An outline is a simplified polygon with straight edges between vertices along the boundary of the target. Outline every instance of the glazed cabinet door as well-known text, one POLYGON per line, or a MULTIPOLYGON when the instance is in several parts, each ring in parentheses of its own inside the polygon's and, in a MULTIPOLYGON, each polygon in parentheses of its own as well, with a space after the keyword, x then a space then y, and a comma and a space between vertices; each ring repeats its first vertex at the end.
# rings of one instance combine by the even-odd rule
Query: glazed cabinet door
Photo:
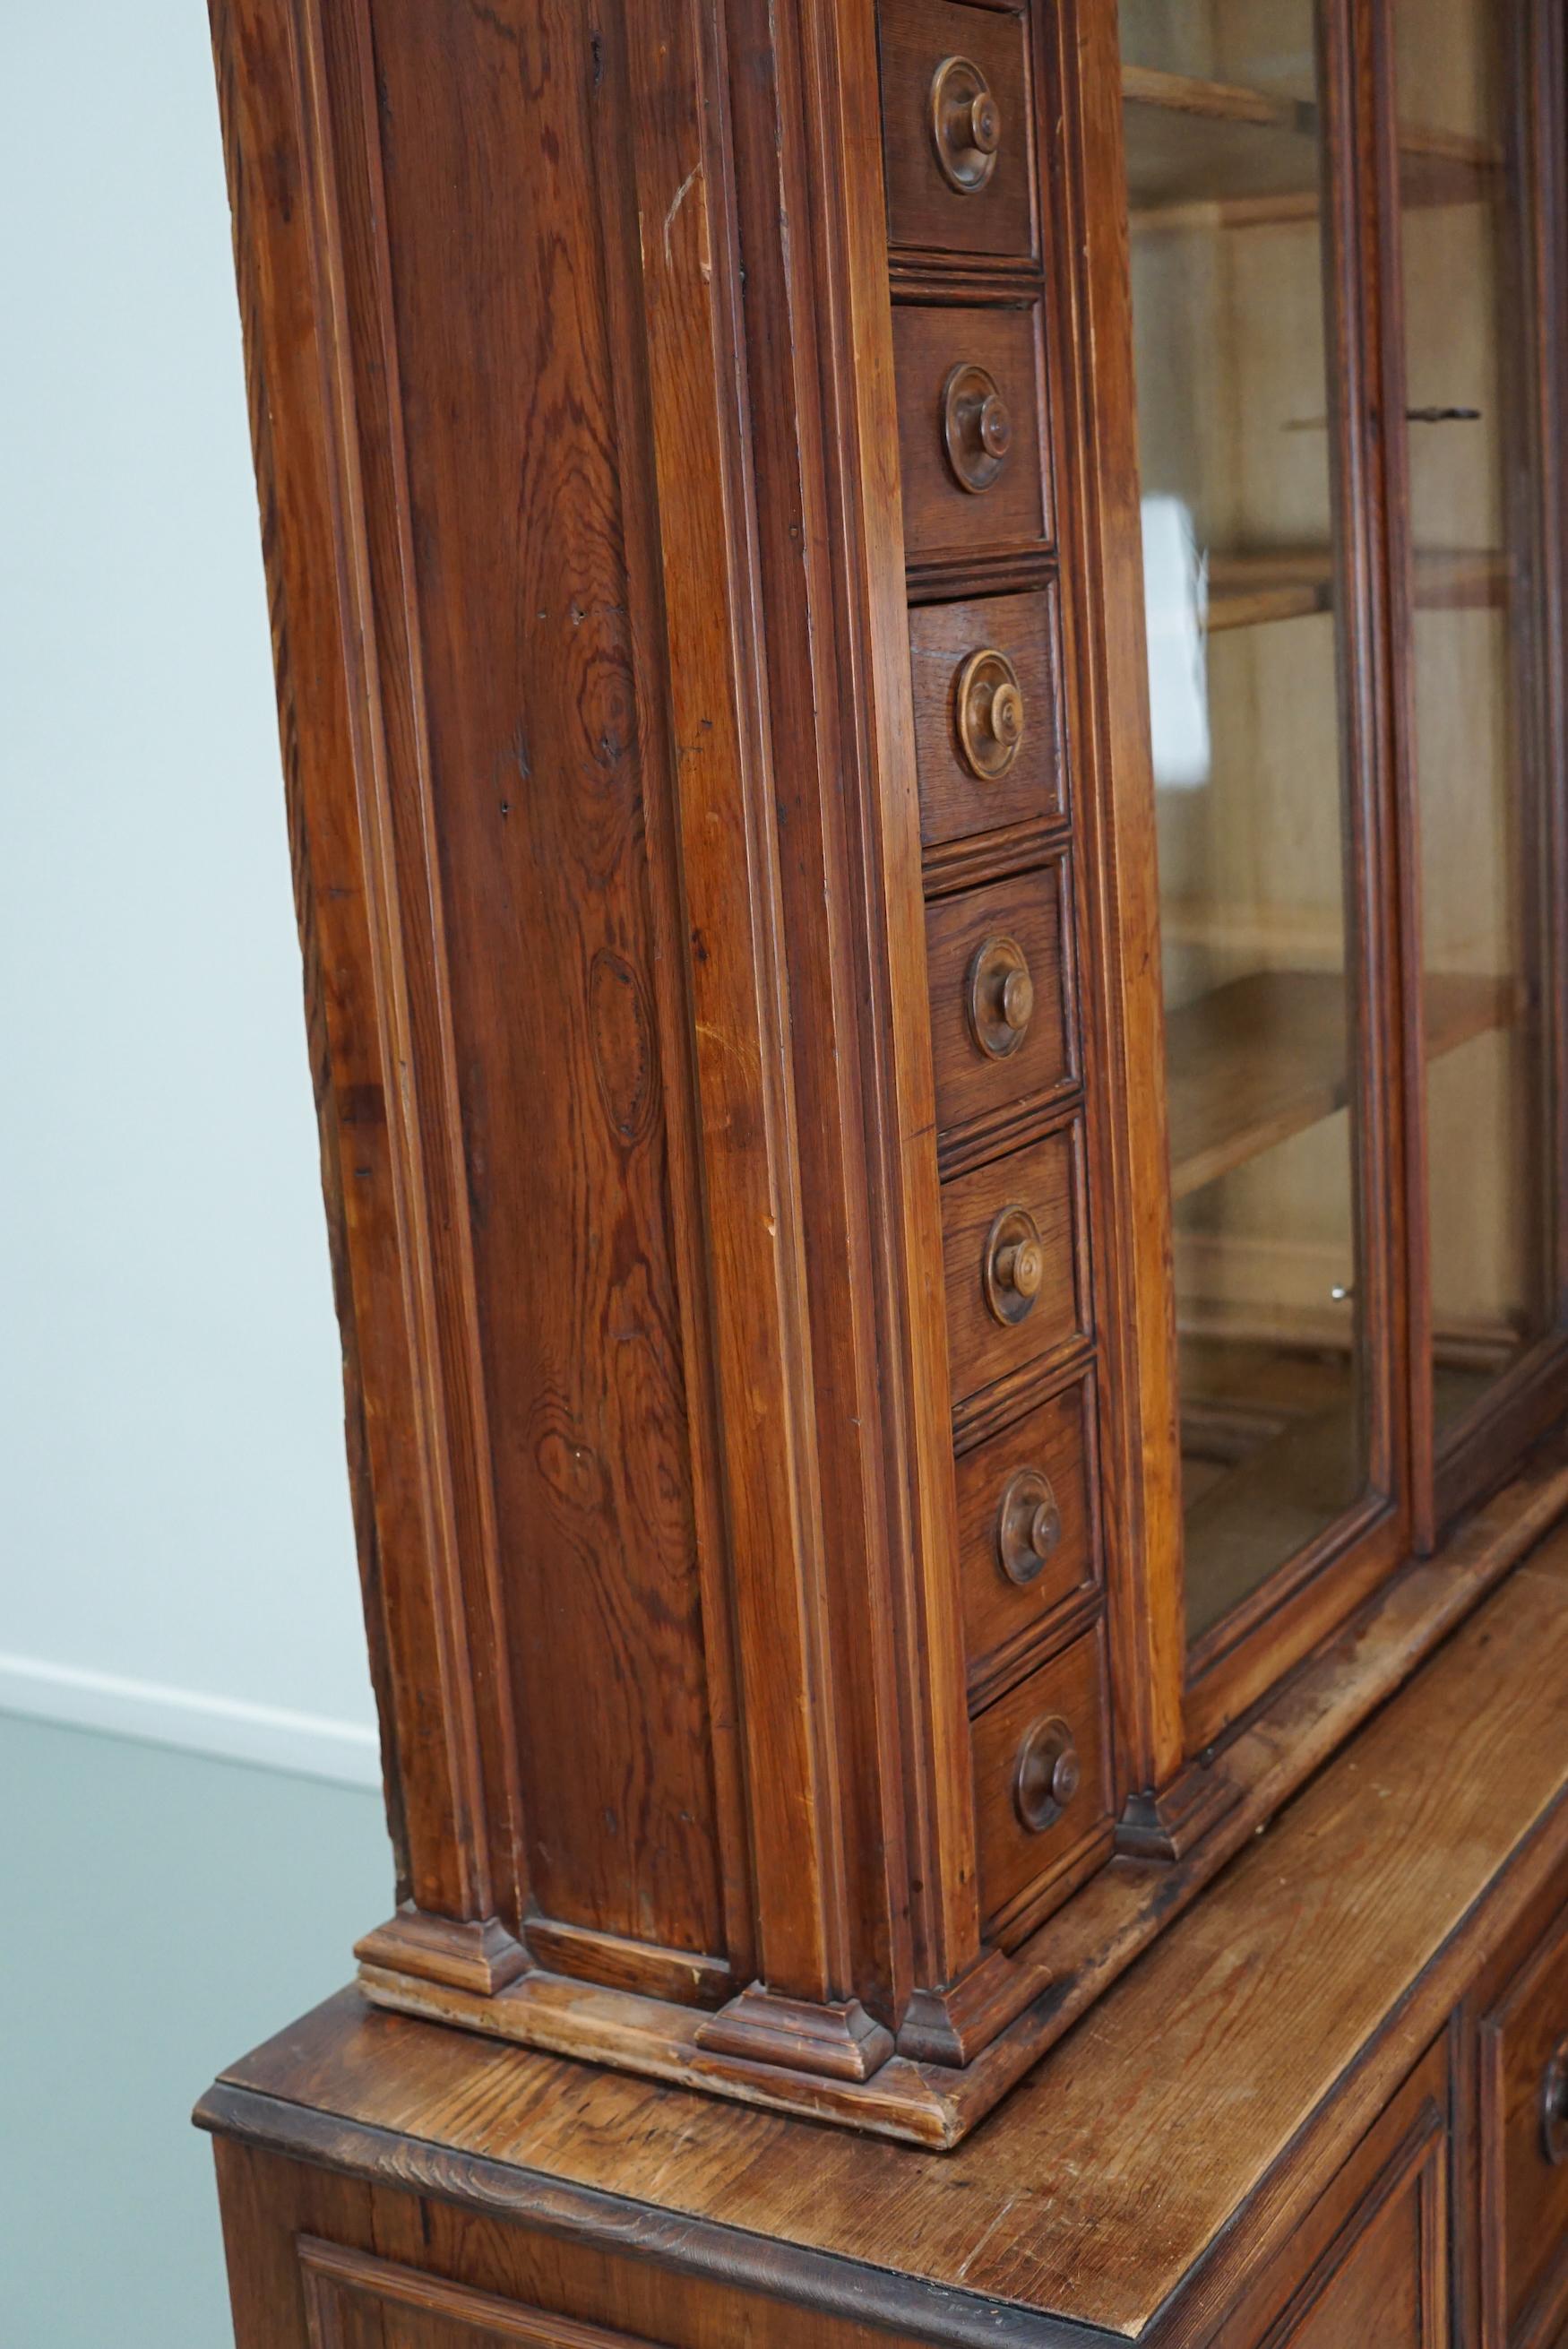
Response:
POLYGON ((1425 1140, 1425 1181, 1419 1424, 1436 1450, 1436 1519, 1451 1515, 1560 1404, 1563 1337, 1562 913, 1563 861, 1563 513, 1559 433, 1562 369, 1562 9, 1547 0, 1392 0, 1380 26, 1398 266, 1391 307, 1402 386, 1394 512, 1403 523, 1395 579, 1415 877, 1418 885, 1418 985, 1411 1049, 1425 1140))
MULTIPOLYGON (((1198 1692, 1223 1677, 1233 1708, 1273 1667, 1283 1619, 1310 1608, 1312 1585, 1329 1570, 1363 1584, 1404 1545, 1399 1319, 1391 1227, 1398 1139, 1384 1004, 1389 979, 1388 771, 1382 750, 1374 571, 1355 160, 1360 129, 1349 10, 1334 0, 1173 10, 1152 0, 1122 0, 1120 26, 1150 729, 1160 886, 1188 1642, 1198 1692)), ((1226 1699, 1206 1700, 1204 1729, 1222 1725, 1226 1699)))
POLYGON ((1204 1748, 1414 1549, 1430 1548, 1458 1509, 1500 1481, 1563 1402, 1563 790, 1562 8, 1542 0, 1293 0, 1185 9, 1119 0, 1120 80, 1162 1042, 1158 1049, 1169 1125, 1170 1304, 1177 1355, 1188 1751, 1204 1748))

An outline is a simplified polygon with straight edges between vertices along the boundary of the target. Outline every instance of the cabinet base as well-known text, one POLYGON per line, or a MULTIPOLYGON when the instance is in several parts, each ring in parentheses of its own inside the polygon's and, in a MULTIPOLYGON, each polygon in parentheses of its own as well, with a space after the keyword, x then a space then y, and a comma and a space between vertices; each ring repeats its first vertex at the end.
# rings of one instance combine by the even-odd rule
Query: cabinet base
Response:
POLYGON ((375 2003, 527 2045, 939 2150, 954 2147, 1288 1799, 1459 1626, 1568 1507, 1568 1456, 1553 1445, 1430 1559, 1412 1561, 1234 1737, 1214 1769, 1191 1773, 1140 1820, 1118 1856, 1009 1957, 991 1951, 970 1983, 912 2001, 896 2054, 885 2031, 870 2017, 744 1992, 718 2014, 531 1967, 488 1992, 476 1982, 404 1963, 382 1933, 360 1944, 360 1983, 375 2003))

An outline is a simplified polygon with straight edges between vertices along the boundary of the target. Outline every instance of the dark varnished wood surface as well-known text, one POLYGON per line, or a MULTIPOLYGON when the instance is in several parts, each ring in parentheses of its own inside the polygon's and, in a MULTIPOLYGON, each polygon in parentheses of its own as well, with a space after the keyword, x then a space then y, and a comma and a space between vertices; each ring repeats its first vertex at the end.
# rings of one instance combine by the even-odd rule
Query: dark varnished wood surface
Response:
POLYGON ((1077 1053, 1071 1010, 1065 912, 1066 867, 1059 859, 1038 871, 985 889, 935 901, 927 915, 933 1051, 935 1067, 937 1115, 944 1136, 1014 1130, 1032 1110, 1037 1115, 1075 1081, 1077 1053), (991 938, 1011 939, 1022 953, 1034 988, 1034 1010, 1016 1049, 1004 1058, 990 1057, 976 1040, 969 1011, 969 974, 975 957, 991 938))
POLYGON ((1065 756, 1060 726, 1060 660, 1057 641, 1054 592, 918 605, 909 616, 909 634, 923 841, 929 845, 1032 823, 1038 826, 1060 821, 1066 798, 1065 756), (997 649, 1012 663, 1023 698, 1025 732, 1013 764, 1005 775, 988 780, 975 776, 963 760, 956 724, 955 683, 964 663, 975 651, 997 649))
POLYGON ((1068 1123, 1042 1140, 948 1183, 944 1194, 944 1257, 954 1397, 961 1398, 1071 1343, 1084 1326, 1087 1284, 1083 1276, 1083 1212, 1080 1129, 1068 1123), (986 1300, 983 1280, 988 1235, 997 1216, 1016 1205, 1034 1217, 1045 1255, 1045 1278, 1026 1317, 1011 1326, 997 1320, 986 1300))
POLYGON ((982 1902, 989 1932, 1006 1947, 1014 1945, 1068 1889, 1064 1880, 1109 1851, 1112 1790, 1103 1642, 1093 1629, 1030 1672, 979 1714, 975 1724, 976 1808, 981 1828, 979 1857, 982 1902), (1014 1795, 1023 1742, 1035 1723, 1048 1720, 1066 1724, 1080 1775, 1078 1789, 1054 1823, 1036 1832, 1022 1820, 1014 1795))
POLYGON ((893 324, 906 553, 911 559, 971 550, 975 545, 1038 547, 1051 533, 1044 443, 1047 418, 1037 307, 897 307, 893 324), (956 481, 944 447, 943 393, 951 369, 962 364, 983 367, 993 378, 1011 414, 1012 449, 994 485, 979 493, 968 491, 956 481))
POLYGON ((1306 2214, 1284 2251, 1265 2267, 1206 2349, 1448 2349, 1450 2259, 1447 2153, 1452 2099, 1446 2042, 1436 2042, 1331 2185, 1306 2214))
POLYGON ((1028 1652, 1061 1609, 1092 1588, 1096 1577, 1093 1513, 1092 1389, 1081 1375, 1004 1432, 960 1457, 957 1465, 959 1556, 972 1684, 995 1684, 997 1676, 1028 1652), (1027 1469, 1045 1475, 1056 1503, 1062 1529, 1057 1546, 1034 1581, 1021 1587, 1004 1573, 998 1559, 997 1522, 1001 1496, 1010 1477, 1027 1469))
POLYGON ((666 1122, 680 1112, 660 1027, 650 857, 672 854, 667 802, 651 781, 624 499, 643 455, 626 444, 614 309, 599 295, 616 197, 599 179, 624 137, 611 121, 625 100, 593 72, 589 24, 573 8, 498 14, 367 0, 400 390, 414 629, 422 653, 432 829, 439 842, 474 1254, 501 1557, 517 1619, 551 1622, 552 1639, 511 1641, 531 1888, 544 1913, 696 1951, 723 1948, 666 1122), (584 1734, 583 1707, 604 1702, 638 1723, 634 1736, 584 1734), (560 121, 555 140, 530 135, 528 111, 542 102, 560 121), (463 300, 453 302, 447 255, 462 238, 463 300), (558 223, 548 243, 529 230, 542 216, 558 223))
POLYGON ((964 2147, 943 2158, 881 2145, 370 2013, 346 1993, 227 2074, 212 2118, 234 2129, 286 2130, 288 2106, 307 2106, 373 2133, 354 2158, 412 2178, 438 2147, 499 2167, 486 2177, 521 2212, 546 2179, 598 2190, 727 2230, 731 2260, 761 2261, 777 2283, 780 2246, 834 2254, 956 2293, 1057 2313, 1136 2337, 1179 2285, 1168 2338, 1201 2342, 1290 2233, 1429 2043, 1511 1913, 1568 1868, 1568 1534, 1554 1535, 1424 1670, 964 2147), (1478 1768, 1472 1730, 1484 1722, 1486 1766, 1478 1768), (1256 2194, 1245 2230, 1229 2221, 1256 2194), (1535 1830, 1501 1891, 1496 1879, 1535 1830), (1264 2183, 1289 2148, 1288 2172, 1264 2183))
POLYGON ((880 44, 890 243, 900 246, 1027 260, 1034 251, 1034 137, 1026 25, 1014 15, 982 15, 953 0, 905 0, 905 5, 882 10, 880 44), (934 74, 942 60, 957 53, 982 70, 1000 110, 1002 136, 990 178, 979 191, 954 191, 938 168, 932 130, 931 90, 934 74))

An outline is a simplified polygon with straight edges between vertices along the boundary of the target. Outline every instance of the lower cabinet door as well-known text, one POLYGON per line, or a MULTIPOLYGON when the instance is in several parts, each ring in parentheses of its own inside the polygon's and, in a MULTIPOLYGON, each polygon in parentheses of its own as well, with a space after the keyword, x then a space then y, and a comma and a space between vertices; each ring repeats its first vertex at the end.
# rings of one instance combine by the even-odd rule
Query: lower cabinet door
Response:
POLYGON ((1212 2349, 1449 2349, 1449 2085, 1447 2043, 1442 2041, 1429 2053, 1233 2313, 1212 2338, 1212 2349))
POLYGON ((302 2238, 298 2244, 311 2349, 652 2349, 636 2336, 522 2306, 358 2251, 302 2238))
POLYGON ((1526 1956, 1478 2028, 1478 2104, 1483 2349, 1557 2349, 1568 2337, 1568 1911, 1563 1911, 1526 1956))

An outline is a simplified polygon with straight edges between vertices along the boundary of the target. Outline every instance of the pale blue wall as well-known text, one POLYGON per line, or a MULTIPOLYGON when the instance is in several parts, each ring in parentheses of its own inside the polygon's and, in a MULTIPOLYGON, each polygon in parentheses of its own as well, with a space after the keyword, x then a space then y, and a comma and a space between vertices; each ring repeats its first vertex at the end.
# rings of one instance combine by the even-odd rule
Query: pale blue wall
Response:
POLYGON ((375 1760, 343 1460, 340 1394, 288 873, 270 655, 212 66, 202 0, 0 0, 0 1702, 317 1764, 370 1776, 375 1760))
MULTIPOLYGON (((0 1702, 365 1776, 374 1761, 341 1439, 341 1403, 287 869, 268 643, 213 83, 202 0, 0 0, 0 1702)), ((218 2349, 229 2336, 209 2151, 186 2117, 214 2070, 348 1977, 352 1938, 388 1912, 392 1872, 375 1792, 0 1716, 0 2340, 7 2349, 218 2349)))
POLYGON ((5 1925, 0 1936, 0 2340, 7 2349, 220 2349, 232 2341, 210 2142, 189 2127, 189 2110, 217 2072, 350 1978, 352 1940, 390 1908, 390 1871, 377 1795, 365 1790, 0 1715, 0 1875, 5 1925))

